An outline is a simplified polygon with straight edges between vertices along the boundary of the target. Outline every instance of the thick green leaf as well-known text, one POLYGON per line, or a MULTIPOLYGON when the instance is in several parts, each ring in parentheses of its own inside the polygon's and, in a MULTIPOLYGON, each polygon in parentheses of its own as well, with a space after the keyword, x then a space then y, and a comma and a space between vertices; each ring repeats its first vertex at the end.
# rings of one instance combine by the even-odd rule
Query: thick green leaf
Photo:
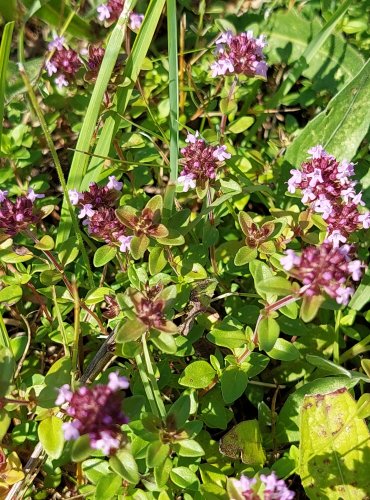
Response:
POLYGON ((116 247, 109 245, 105 245, 103 246, 98 248, 95 253, 94 255, 93 262, 95 267, 99 267, 103 266, 109 262, 116 256, 117 252, 117 247, 116 247))
POLYGON ((230 404, 237 400, 244 392, 247 386, 248 382, 248 375, 246 371, 242 367, 238 366, 228 366, 223 372, 220 379, 223 398, 226 404, 230 404))
POLYGON ((290 282, 286 278, 278 276, 272 276, 265 279, 258 284, 259 290, 265 293, 271 293, 277 295, 289 295, 292 291, 292 286, 290 282))
POLYGON ((294 361, 298 359, 300 355, 299 351, 293 344, 282 338, 278 338, 274 346, 268 353, 271 358, 283 361, 294 361))
POLYGON ((319 309, 324 301, 323 297, 319 295, 312 296, 304 296, 300 310, 300 316, 303 321, 307 323, 313 320, 317 314, 319 309))
POLYGON ((154 441, 150 443, 147 449, 147 455, 146 459, 147 465, 149 468, 160 466, 166 459, 169 455, 170 451, 170 447, 169 444, 165 444, 159 440, 158 441, 154 441))
POLYGON ((73 444, 72 448, 71 457, 74 462, 81 462, 85 460, 86 458, 90 456, 93 451, 90 446, 90 439, 88 435, 83 435, 78 438, 73 444))
POLYGON ((111 294, 112 290, 110 288, 106 287, 101 287, 94 290, 89 291, 85 299, 85 303, 88 305, 93 305, 101 302, 104 300, 105 296, 111 294))
POLYGON ((276 439, 281 443, 299 441, 299 415, 303 400, 306 395, 319 393, 322 394, 332 392, 344 387, 349 389, 355 386, 359 381, 345 377, 338 376, 336 377, 331 377, 321 378, 305 384, 289 396, 279 414, 276 429, 276 439))
POLYGON ((120 476, 113 473, 108 473, 99 479, 96 487, 95 498, 97 500, 111 500, 116 497, 117 493, 122 486, 122 480, 120 476))
POLYGON ((12 382, 15 368, 15 363, 12 351, 6 347, 0 347, 0 397, 5 396, 8 391, 9 387, 12 382))
POLYGON ((149 258, 149 270, 151 275, 155 275, 161 272, 166 265, 167 264, 167 260, 165 254, 164 249, 160 247, 155 247, 150 251, 149 258))
POLYGON ((174 447, 175 450, 178 455, 184 457, 197 457, 204 456, 205 452, 201 445, 195 440, 191 439, 184 439, 175 444, 174 447))
POLYGON ((229 125, 227 130, 232 133, 238 134, 245 131, 246 130, 254 123, 254 118, 249 116, 244 116, 234 121, 229 125))
POLYGON ((54 459, 59 458, 62 452, 64 444, 64 436, 62 428, 62 420, 55 416, 51 416, 41 421, 38 427, 38 435, 41 443, 47 454, 54 459))
POLYGON ((14 27, 14 22, 10 22, 5 25, 3 30, 0 49, 0 152, 1 154, 2 136, 3 121, 4 111, 5 91, 7 80, 7 70, 12 39, 12 35, 14 27))
POLYGON ((109 464, 112 470, 118 474, 124 479, 130 483, 135 484, 139 482, 140 478, 137 464, 132 454, 128 450, 122 449, 109 459, 109 464))
POLYGON ((135 260, 140 259, 142 258, 149 245, 149 238, 145 235, 141 235, 140 237, 138 236, 134 236, 131 241, 130 246, 131 251, 132 255, 135 260))
POLYGON ((182 466, 180 467, 176 467, 172 469, 170 473, 170 477, 173 483, 180 487, 180 488, 187 489, 194 491, 198 490, 199 486, 199 481, 195 473, 188 468, 182 466))
POLYGON ((261 318, 263 319, 259 322, 258 329, 258 338, 259 346, 261 350, 269 351, 273 348, 275 344, 278 339, 280 333, 280 329, 279 325, 275 319, 271 317, 261 318))
POLYGON ((334 155, 339 160, 351 160, 368 130, 370 122, 370 116, 367 107, 370 90, 370 59, 358 73, 329 103, 326 109, 313 119, 309 123, 293 143, 288 148, 284 159, 290 164, 284 166, 286 175, 292 164, 296 169, 307 157, 307 150, 320 143, 329 153, 334 155))
POLYGON ((9 305, 12 305, 18 302, 22 297, 22 288, 18 285, 10 285, 0 290, 0 303, 5 303, 9 305))
POLYGON ((248 420, 238 424, 235 426, 223 436, 220 442, 220 449, 221 453, 234 460, 241 459, 243 463, 253 466, 260 467, 264 465, 266 458, 262 443, 262 438, 257 420, 248 420))
POLYGON ((331 500, 344 499, 358 499, 367 498, 369 491, 369 477, 367 468, 359 465, 364 463, 370 455, 370 433, 364 421, 356 416, 356 403, 346 389, 338 389, 337 391, 327 394, 305 395, 301 411, 299 473, 306 492, 311 498, 323 498, 331 500))
POLYGON ((234 260, 234 264, 237 266, 241 266, 246 264, 257 258, 258 253, 256 248, 250 248, 246 246, 244 246, 240 248, 235 256, 234 260))
POLYGON ((207 387, 214 379, 216 375, 215 371, 210 364, 205 361, 195 361, 186 367, 184 371, 181 375, 179 379, 179 384, 183 386, 197 389, 201 389, 207 387))
POLYGON ((147 326, 138 319, 134 318, 134 319, 123 320, 117 327, 116 340, 117 343, 121 343, 138 340, 147 329, 147 326))
POLYGON ((343 375, 351 378, 351 371, 347 370, 341 366, 327 359, 323 358, 319 356, 313 355, 308 354, 306 357, 307 361, 311 364, 334 375, 343 375))

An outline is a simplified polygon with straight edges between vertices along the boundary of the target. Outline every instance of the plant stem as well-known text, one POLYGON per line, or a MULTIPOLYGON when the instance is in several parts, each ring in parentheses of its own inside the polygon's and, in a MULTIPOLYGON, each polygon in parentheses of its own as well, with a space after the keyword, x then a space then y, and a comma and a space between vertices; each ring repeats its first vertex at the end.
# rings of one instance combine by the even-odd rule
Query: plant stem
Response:
POLYGON ((179 95, 178 72, 178 54, 177 19, 176 0, 167 0, 167 18, 168 40, 169 81, 170 122, 170 175, 169 182, 166 189, 164 197, 164 215, 166 219, 172 212, 176 189, 176 182, 178 175, 178 153, 179 131, 179 95))
MULTIPOLYGON (((228 114, 224 113, 222 115, 220 127, 220 141, 221 145, 223 143, 226 126, 227 119, 227 115, 228 114)), ((238 78, 236 75, 233 80, 233 82, 230 88, 229 93, 227 99, 227 109, 232 99, 238 82, 238 78)))
MULTIPOLYGON (((216 257, 215 246, 211 245, 209 249, 210 257, 210 259, 214 274, 217 275, 219 274, 217 262, 216 257)), ((212 194, 210 189, 208 186, 207 193, 207 204, 209 207, 212 203, 212 194)), ((211 226, 215 226, 215 222, 214 213, 212 209, 209 213, 209 219, 211 226)))
POLYGON ((335 311, 335 339, 333 349, 333 361, 337 364, 339 364, 340 354, 339 343, 340 323, 342 315, 342 310, 337 310, 339 311, 335 311))
POLYGON ((349 349, 340 356, 339 361, 342 364, 349 359, 350 359, 360 354, 369 350, 370 350, 370 347, 368 347, 368 344, 370 344, 370 334, 367 336, 355 345, 349 349))
POLYGON ((72 348, 72 388, 75 389, 75 381, 79 378, 80 374, 79 357, 80 329, 80 302, 77 287, 75 282, 72 283, 72 288, 74 303, 74 340, 72 348))
POLYGON ((89 286, 94 289, 94 281, 87 253, 82 239, 78 222, 76 218, 75 212, 71 203, 68 192, 66 183, 61 165, 51 136, 35 93, 28 77, 25 71, 23 64, 19 63, 19 70, 25 85, 33 108, 38 118, 55 165, 60 184, 61 184, 65 198, 67 203, 70 216, 81 253, 85 265, 88 278, 89 286))
POLYGON ((160 394, 154 374, 146 341, 146 332, 142 336, 142 344, 145 363, 144 363, 141 354, 135 355, 135 359, 148 401, 153 414, 159 418, 164 419, 166 414, 163 402, 160 397, 160 394))

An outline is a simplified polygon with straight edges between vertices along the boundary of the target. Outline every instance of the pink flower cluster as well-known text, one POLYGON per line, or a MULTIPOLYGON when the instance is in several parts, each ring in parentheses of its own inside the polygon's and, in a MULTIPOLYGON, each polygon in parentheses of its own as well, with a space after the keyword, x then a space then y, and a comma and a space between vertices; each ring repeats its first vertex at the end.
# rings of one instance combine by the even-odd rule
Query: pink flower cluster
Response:
POLYGON ((80 436, 88 434, 90 441, 90 446, 94 449, 101 450, 104 454, 109 455, 118 449, 120 445, 120 425, 127 423, 129 419, 122 413, 123 394, 121 390, 129 388, 129 382, 125 377, 121 377, 116 373, 109 373, 109 381, 107 385, 100 384, 90 388, 86 387, 82 387, 73 393, 67 383, 60 388, 55 404, 59 406, 68 403, 66 410, 67 415, 72 417, 72 421, 63 423, 63 429, 65 440, 77 440, 80 436))
POLYGON ((120 245, 120 251, 125 252, 129 250, 132 237, 126 234, 126 228, 118 219, 115 214, 115 210, 119 196, 119 191, 122 189, 123 183, 117 180, 114 176, 110 176, 108 184, 103 187, 99 186, 95 183, 91 183, 89 187, 89 191, 81 193, 75 190, 69 190, 69 196, 72 204, 80 208, 79 218, 83 220, 83 225, 87 226, 88 231, 91 236, 103 240, 107 243, 113 245, 120 245))
POLYGON ((346 244, 339 247, 335 247, 332 242, 326 241, 318 247, 312 246, 306 247, 300 256, 290 249, 286 251, 286 255, 280 261, 286 271, 307 286, 307 288, 304 293, 308 296, 320 295, 324 292, 330 297, 336 300, 337 303, 346 305, 354 291, 353 287, 347 285, 351 278, 354 281, 359 281, 362 273, 361 271, 362 265, 360 260, 353 260, 351 255, 352 251, 351 246, 346 244))
MULTIPOLYGON (((106 3, 101 5, 97 7, 98 16, 98 20, 102 22, 106 21, 110 24, 118 20, 123 8, 124 3, 123 0, 110 0, 106 3)), ((139 30, 144 19, 144 15, 133 12, 131 12, 129 18, 129 26, 131 30, 135 31, 139 30)))
POLYGON ((260 474, 260 481, 264 486, 263 497, 256 493, 253 488, 257 482, 256 478, 251 479, 243 475, 241 476, 240 480, 234 480, 234 484, 240 491, 246 500, 292 500, 295 496, 294 492, 290 491, 283 480, 279 480, 274 472, 269 475, 260 474))
POLYGON ((370 227, 370 212, 361 213, 357 210, 359 205, 363 205, 362 194, 355 191, 356 182, 350 179, 354 172, 354 164, 346 161, 338 162, 335 157, 327 153, 322 146, 318 145, 307 151, 312 156, 308 161, 302 164, 301 170, 293 169, 290 172, 292 176, 288 182, 288 191, 293 194, 297 189, 301 190, 303 203, 309 206, 315 213, 320 213, 327 224, 328 239, 335 246, 346 242, 349 235, 357 229, 370 227))
POLYGON ((13 202, 7 198, 8 192, 0 190, 0 231, 11 237, 28 228, 29 225, 37 223, 41 220, 41 214, 34 204, 35 200, 39 198, 44 198, 45 194, 36 194, 33 189, 30 188, 26 196, 20 196, 13 202))
POLYGON ((220 36, 216 41, 216 52, 217 60, 211 65, 212 75, 214 77, 230 74, 243 74, 249 76, 259 76, 266 78, 268 68, 264 58, 263 49, 266 45, 265 39, 262 35, 255 39, 252 31, 244 32, 238 35, 233 35, 231 31, 227 31, 220 36))
POLYGON ((55 50, 50 59, 50 60, 46 62, 45 66, 49 76, 56 74, 55 82, 59 88, 62 88, 68 86, 75 76, 75 75, 82 65, 82 63, 76 51, 75 50, 64 47, 65 41, 64 37, 60 37, 56 36, 48 45, 49 50, 55 50))
POLYGON ((183 191, 187 192, 190 188, 194 188, 198 185, 204 186, 206 182, 215 179, 217 169, 224 160, 231 158, 231 154, 227 152, 226 146, 215 146, 207 145, 205 141, 199 138, 199 131, 194 134, 189 133, 185 141, 189 145, 181 149, 181 153, 184 157, 180 161, 183 167, 181 174, 178 178, 178 183, 183 185, 183 191))

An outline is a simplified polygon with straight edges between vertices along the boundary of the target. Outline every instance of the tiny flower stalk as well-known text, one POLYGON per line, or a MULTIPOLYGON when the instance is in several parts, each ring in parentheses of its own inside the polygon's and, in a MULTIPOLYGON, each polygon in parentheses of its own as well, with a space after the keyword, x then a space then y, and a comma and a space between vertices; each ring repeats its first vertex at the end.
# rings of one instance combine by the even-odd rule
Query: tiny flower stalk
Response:
POLYGON ((160 223, 163 206, 162 196, 156 195, 148 201, 141 212, 130 206, 126 206, 118 208, 115 213, 121 223, 134 233, 130 246, 132 255, 136 259, 142 258, 150 243, 150 238, 158 240, 165 238, 169 235, 169 231, 164 225, 160 223))

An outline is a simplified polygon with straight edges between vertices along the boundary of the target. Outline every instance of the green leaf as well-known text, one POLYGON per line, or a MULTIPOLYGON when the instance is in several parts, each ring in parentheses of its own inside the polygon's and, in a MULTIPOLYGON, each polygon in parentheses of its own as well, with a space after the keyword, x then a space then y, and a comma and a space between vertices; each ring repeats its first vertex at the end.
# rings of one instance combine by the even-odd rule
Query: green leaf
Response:
POLYGON ((251 216, 247 213, 243 211, 240 211, 238 215, 238 220, 242 230, 245 235, 248 236, 252 225, 254 222, 251 216))
POLYGON ((106 295, 110 295, 112 291, 110 288, 106 287, 101 287, 94 290, 89 291, 84 301, 87 305, 93 305, 99 303, 103 301, 106 295))
POLYGON ((299 350, 291 343, 282 338, 278 338, 274 346, 268 353, 271 358, 283 361, 294 361, 298 359, 300 355, 299 350))
POLYGON ((278 276, 273 276, 265 279, 258 284, 259 290, 265 293, 271 293, 277 295, 289 295, 292 291, 292 286, 290 282, 286 278, 278 276))
POLYGON ((364 421, 356 416, 356 403, 346 389, 338 389, 337 391, 327 394, 305 395, 301 411, 299 471, 305 491, 312 498, 325 498, 330 500, 366 498, 369 492, 369 477, 367 468, 361 465, 370 453, 370 433, 364 421))
POLYGON ((136 484, 140 481, 140 477, 137 464, 132 454, 128 450, 122 449, 109 459, 109 464, 112 470, 118 474, 127 481, 132 484, 136 484))
POLYGON ((313 296, 304 296, 301 307, 300 312, 300 316, 303 321, 307 323, 313 320, 317 314, 319 309, 324 301, 323 297, 319 295, 315 295, 313 296))
POLYGON ((197 457, 204 456, 205 452, 201 445, 197 441, 190 439, 184 439, 174 444, 174 449, 177 454, 182 457, 197 457))
POLYGON ((226 404, 230 404, 237 400, 244 392, 247 386, 248 382, 248 374, 239 366, 228 366, 223 372, 220 379, 223 398, 226 404))
POLYGON ((361 282, 351 300, 348 307, 357 311, 361 310, 364 305, 370 300, 370 270, 368 267, 362 278, 361 282))
POLYGON ((246 246, 242 246, 238 251, 235 256, 234 260, 234 264, 237 266, 241 266, 246 264, 252 261, 257 258, 258 253, 256 248, 250 248, 246 246))
POLYGON ((227 130, 232 133, 238 134, 245 131, 246 130, 254 123, 254 118, 249 116, 244 116, 234 121, 229 125, 227 130))
POLYGON ((93 451, 91 447, 90 446, 90 439, 88 435, 83 435, 78 438, 73 444, 71 453, 71 457, 74 462, 81 462, 83 461, 93 453, 93 451))
POLYGON ((211 342, 217 345, 222 347, 226 347, 232 350, 236 348, 240 348, 247 343, 247 337, 243 329, 243 325, 233 318, 229 318, 225 317, 222 321, 217 323, 213 326, 211 331, 207 335, 207 339, 211 342))
MULTIPOLYGON (((330 101, 326 109, 308 123, 303 131, 288 148, 285 157, 286 162, 297 167, 307 158, 307 150, 317 144, 321 144, 329 153, 334 155, 339 160, 351 160, 355 154, 361 142, 369 129, 370 121, 370 116, 367 110, 367 106, 370 89, 370 59, 352 80, 330 101)), ((292 168, 287 165, 285 169, 292 168)))
POLYGON ((343 375, 351 378, 351 371, 347 370, 341 366, 327 359, 323 358, 319 356, 307 354, 306 357, 307 361, 311 364, 334 375, 343 375))
POLYGON ((159 466, 154 468, 154 477, 158 488, 162 488, 168 483, 171 469, 172 469, 172 459, 168 458, 159 466))
MULTIPOLYGON (((156 331, 152 331, 150 337, 151 342, 160 350, 168 354, 175 354, 177 351, 177 344, 175 338, 171 335, 167 333, 156 331)), ((178 331, 176 326, 176 330, 174 333, 178 331)), ((171 323, 173 322, 168 322, 171 323)))
POLYGON ((119 490, 122 486, 122 479, 117 475, 113 473, 108 473, 99 479, 96 487, 95 498, 97 500, 111 500, 115 498, 119 490))
POLYGON ((176 429, 181 429, 188 419, 190 414, 191 404, 190 398, 188 394, 183 393, 171 406, 167 413, 167 417, 168 421, 174 420, 176 429))
POLYGON ((0 303, 5 303, 8 305, 12 305, 18 302, 22 297, 22 288, 18 285, 10 285, 0 290, 0 303))
POLYGON ((164 251, 164 249, 160 247, 154 247, 154 248, 150 250, 149 259, 149 271, 151 275, 155 275, 159 273, 163 270, 167 263, 167 260, 164 251))
POLYGON ((98 248, 95 253, 94 255, 93 262, 95 267, 99 267, 103 266, 109 262, 116 256, 117 252, 117 247, 116 247, 109 245, 105 245, 103 246, 98 248))
POLYGON ((154 213, 155 212, 157 211, 162 212, 163 206, 163 200, 161 195, 155 195, 147 202, 146 207, 147 208, 151 209, 154 213))
POLYGON ((4 397, 8 391, 9 387, 12 382, 15 369, 15 362, 12 351, 6 347, 0 347, 0 397, 4 397))
POLYGON ((184 489, 188 489, 192 491, 195 491, 199 489, 199 481, 195 473, 186 467, 176 467, 171 470, 170 475, 171 481, 179 487, 184 489))
POLYGON ((54 285, 60 281, 61 281, 63 277, 61 273, 58 270, 54 269, 50 269, 40 273, 40 280, 43 285, 47 286, 54 285))
POLYGON ((262 445, 262 438, 257 420, 248 420, 240 423, 235 426, 222 437, 220 443, 220 449, 221 453, 234 460, 241 459, 243 463, 257 467, 262 467, 267 459, 262 445))
POLYGON ((62 420, 55 416, 51 416, 41 421, 38 427, 38 435, 41 443, 46 452, 50 457, 54 459, 59 458, 63 450, 64 442, 64 436, 62 428, 62 420))
POLYGON ((44 235, 40 240, 39 242, 34 245, 35 247, 36 248, 42 250, 52 250, 54 247, 54 242, 53 238, 47 235, 44 235))
POLYGON ((317 379, 302 386, 289 396, 279 414, 277 422, 276 433, 276 437, 279 443, 299 441, 299 415, 303 400, 306 395, 319 393, 322 394, 332 392, 344 387, 349 389, 355 386, 360 381, 355 379, 350 379, 346 377, 336 376, 338 377, 329 377, 317 379))
POLYGON ((158 440, 159 441, 154 441, 150 443, 147 449, 147 456, 146 458, 147 466, 151 468, 160 466, 166 459, 170 453, 170 448, 169 444, 165 444, 158 440))
POLYGON ((216 372, 208 362, 204 361, 195 361, 186 367, 184 371, 181 375, 179 379, 179 384, 183 386, 197 389, 201 389, 207 387, 214 379, 216 375, 216 372))
POLYGON ((275 319, 271 317, 265 317, 267 318, 262 318, 258 326, 258 338, 259 346, 261 350, 269 351, 273 348, 275 344, 278 339, 280 333, 280 329, 279 325, 275 319))
POLYGON ((253 260, 249 265, 249 270, 253 277, 256 290, 259 295, 270 302, 273 299, 274 295, 273 293, 266 293, 260 289, 260 285, 267 279, 273 277, 273 274, 270 268, 264 263, 258 260, 253 260))
POLYGON ((357 403, 356 408, 357 411, 356 416, 363 419, 368 418, 370 415, 370 394, 366 393, 367 394, 362 394, 357 403))
POLYGON ((141 235, 140 237, 136 236, 133 237, 130 244, 131 253, 134 259, 137 260, 142 258, 149 245, 149 238, 145 235, 141 235))
POLYGON ((132 319, 126 319, 121 322, 117 327, 116 340, 117 343, 122 343, 136 340, 140 338, 143 333, 147 330, 147 326, 137 318, 132 319))

